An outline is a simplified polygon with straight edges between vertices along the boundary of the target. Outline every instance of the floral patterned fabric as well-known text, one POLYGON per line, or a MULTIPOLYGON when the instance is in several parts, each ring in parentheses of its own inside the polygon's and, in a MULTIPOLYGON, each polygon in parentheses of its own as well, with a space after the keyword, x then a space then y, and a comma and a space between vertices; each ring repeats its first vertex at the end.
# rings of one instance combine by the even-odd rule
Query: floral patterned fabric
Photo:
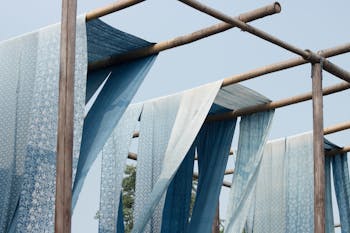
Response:
MULTIPOLYGON (((11 232, 53 232, 55 193, 55 179, 56 155, 59 64, 60 26, 57 24, 23 36, 0 43, 1 64, 0 73, 1 84, 0 90, 1 100, 5 102, 0 104, 1 112, 0 123, 3 127, 0 134, 1 151, 0 158, 0 212, 0 232, 6 232, 11 228, 11 232)), ((87 53, 85 23, 85 17, 80 17, 77 22, 77 39, 76 54, 74 110, 74 133, 73 160, 74 174, 79 155, 80 143, 84 116, 86 76, 87 70, 87 53)))

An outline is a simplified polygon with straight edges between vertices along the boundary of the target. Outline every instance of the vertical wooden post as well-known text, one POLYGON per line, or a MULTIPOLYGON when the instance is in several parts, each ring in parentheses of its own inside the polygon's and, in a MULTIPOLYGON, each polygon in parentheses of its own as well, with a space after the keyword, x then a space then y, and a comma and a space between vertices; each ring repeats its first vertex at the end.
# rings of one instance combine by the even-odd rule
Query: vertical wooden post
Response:
POLYGON ((322 64, 318 63, 312 65, 312 80, 313 120, 313 142, 314 164, 314 233, 325 233, 325 163, 324 144, 323 121, 323 106, 322 83, 322 64))
POLYGON ((72 188, 72 164, 73 142, 73 136, 74 96, 74 81, 75 59, 76 20, 76 14, 77 4, 76 0, 62 0, 61 40, 60 49, 60 66, 59 89, 58 123, 57 148, 56 181, 56 192, 55 215, 55 233, 71 233, 71 210, 72 188))
POLYGON ((212 229, 212 233, 220 233, 220 221, 219 208, 220 204, 219 206, 219 200, 218 202, 218 206, 217 204, 216 212, 213 222, 212 229))

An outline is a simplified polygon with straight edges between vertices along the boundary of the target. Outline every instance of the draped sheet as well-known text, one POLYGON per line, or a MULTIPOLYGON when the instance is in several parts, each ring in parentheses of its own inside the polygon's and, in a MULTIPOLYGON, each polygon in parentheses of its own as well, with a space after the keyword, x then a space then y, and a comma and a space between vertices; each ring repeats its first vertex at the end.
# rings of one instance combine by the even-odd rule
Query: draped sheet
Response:
POLYGON ((101 152, 102 156, 101 184, 100 211, 99 232, 104 233, 113 233, 117 232, 117 227, 118 217, 121 217, 117 210, 122 209, 119 206, 122 183, 125 165, 126 160, 129 152, 129 148, 133 134, 135 130, 142 108, 142 104, 131 105, 126 111, 104 147, 101 152))
MULTIPOLYGON (((147 57, 135 60, 115 66, 96 71, 89 72, 88 76, 87 91, 87 99, 89 99, 97 89, 102 82, 106 80, 105 84, 93 104, 84 121, 84 126, 82 140, 80 149, 81 153, 78 164, 77 173, 73 188, 73 208, 77 201, 86 176, 91 166, 115 127, 150 69, 157 55, 153 55, 147 57)), ((99 20, 95 20, 87 23, 89 61, 92 62, 101 58, 110 56, 112 54, 118 55, 138 48, 147 46, 153 44, 139 38, 120 31, 111 27, 99 20)))
MULTIPOLYGON (((56 24, 22 36, 0 43, 0 80, 2 84, 0 88, 0 195, 0 232, 53 232, 55 192, 55 180, 58 101, 59 57, 60 33, 60 25, 56 24)), ((85 24, 85 16, 80 16, 77 21, 74 110, 73 180, 75 179, 73 202, 75 204, 85 177, 94 159, 100 151, 143 80, 155 59, 156 55, 96 71, 90 72, 86 80, 88 63, 111 56, 113 54, 121 54, 134 49, 150 45, 151 43, 112 28, 98 19, 85 24), (104 86, 84 121, 86 99, 90 99, 100 85, 105 80, 104 86)))
MULTIPOLYGON (((291 232, 313 232, 314 228, 313 224, 314 218, 313 157, 313 147, 312 132, 275 140, 268 142, 265 148, 256 188, 254 209, 251 213, 252 220, 248 222, 248 227, 247 232, 274 232, 278 233, 291 232)), ((327 157, 325 161, 326 189, 326 232, 330 233, 334 231, 332 202, 331 197, 331 191, 330 158, 327 157)), ((329 143, 324 146, 332 148, 329 143)))
POLYGON ((197 233, 210 233, 216 211, 223 180, 231 145, 236 123, 236 119, 223 121, 209 122, 204 124, 198 136, 198 159, 199 175, 196 198, 189 226, 186 232, 197 233))
POLYGON ((143 232, 155 209, 169 185, 177 170, 194 141, 216 96, 219 90, 222 80, 214 83, 209 84, 187 91, 182 94, 180 103, 177 114, 164 156, 164 161, 166 161, 163 166, 158 180, 154 185, 149 197, 144 204, 140 214, 141 218, 137 221, 136 221, 132 232, 143 232))
POLYGON ((231 233, 242 232, 252 203, 254 191, 256 186, 256 182, 261 162, 263 150, 269 132, 274 111, 269 111, 265 112, 262 112, 242 117, 240 124, 240 132, 235 170, 233 177, 231 190, 230 190, 225 231, 231 233))
MULTIPOLYGON (((142 217, 142 211, 145 203, 149 197, 154 185, 158 179, 162 168, 164 156, 175 120, 181 99, 181 94, 161 98, 151 101, 145 103, 140 122, 140 133, 138 145, 138 160, 136 176, 134 215, 134 222, 138 222, 142 217)), ((156 232, 160 232, 163 206, 164 202, 164 197, 159 203, 148 226, 144 231, 145 233, 156 232)))
MULTIPOLYGON (((1 109, 0 158, 0 212, 0 232, 7 232, 12 224, 11 230, 17 232, 53 232, 54 214, 55 183, 56 145, 57 130, 59 63, 60 25, 56 24, 22 36, 0 43, 1 59, 0 78, 2 84, 0 88, 1 109)), ((77 21, 77 36, 75 78, 74 115, 73 176, 74 174, 78 158, 84 114, 86 77, 87 68, 86 37, 84 17, 80 17, 77 21)))
POLYGON ((163 211, 161 233, 178 233, 185 232, 188 226, 190 211, 192 189, 192 185, 194 162, 196 146, 196 140, 188 152, 180 166, 167 190, 164 208, 163 211))

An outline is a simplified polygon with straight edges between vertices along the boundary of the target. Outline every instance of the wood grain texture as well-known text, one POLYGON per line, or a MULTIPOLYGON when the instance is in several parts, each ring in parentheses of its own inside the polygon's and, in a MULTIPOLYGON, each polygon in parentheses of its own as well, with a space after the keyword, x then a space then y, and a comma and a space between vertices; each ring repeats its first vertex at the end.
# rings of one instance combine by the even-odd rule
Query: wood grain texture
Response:
POLYGON ((62 0, 62 11, 61 34, 60 57, 59 97, 58 116, 57 156, 56 169, 56 192, 55 215, 55 233, 71 233, 71 210, 72 188, 72 164, 73 142, 73 136, 74 96, 74 82, 75 60, 76 21, 76 14, 77 4, 76 0, 62 0))
POLYGON ((322 81, 322 66, 320 63, 312 64, 312 85, 313 119, 313 143, 314 165, 314 233, 325 233, 325 160, 324 143, 323 120, 323 104, 322 81))

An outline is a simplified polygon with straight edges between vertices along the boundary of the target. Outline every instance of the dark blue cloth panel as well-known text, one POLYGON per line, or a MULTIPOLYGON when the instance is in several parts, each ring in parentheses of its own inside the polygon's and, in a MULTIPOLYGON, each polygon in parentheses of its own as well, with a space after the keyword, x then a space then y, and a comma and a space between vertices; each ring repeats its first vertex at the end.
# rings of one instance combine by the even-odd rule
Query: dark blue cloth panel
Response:
MULTIPOLYGON (((76 176, 73 188, 73 208, 74 208, 86 176, 92 164, 121 117, 150 69, 157 55, 154 55, 135 60, 112 67, 88 73, 87 92, 87 100, 91 97, 101 83, 105 80, 106 76, 110 73, 109 77, 87 115, 84 121, 83 133, 76 176)), ((121 54, 141 47, 147 46, 153 44, 139 38, 120 31, 111 27, 99 20, 95 20, 87 23, 88 46, 88 58, 89 62, 101 59, 113 55, 121 54)))
POLYGON ((192 185, 192 179, 194 163, 195 149, 195 143, 194 143, 181 164, 178 170, 167 191, 165 203, 163 211, 161 233, 184 233, 188 223, 189 217, 189 213, 191 201, 192 185))
MULTIPOLYGON (((87 22, 86 27, 87 39, 88 61, 89 63, 108 58, 108 57, 120 55, 136 49, 149 46, 154 44, 132 35, 121 31, 117 29, 112 27, 100 20, 98 19, 87 22)), ((98 75, 88 76, 87 82, 86 97, 86 103, 89 100, 108 75, 111 69, 104 69, 100 70, 98 75)))
POLYGON ((339 211, 341 227, 341 233, 350 233, 350 183, 348 166, 347 157, 347 153, 344 154, 340 154, 332 157, 333 178, 337 200, 339 211))
POLYGON ((223 121, 205 123, 198 136, 198 156, 199 176, 198 185, 195 203, 189 227, 186 232, 197 233, 210 233, 216 210, 226 167, 231 145, 236 123, 236 119, 223 121))
POLYGON ((123 201, 122 197, 123 195, 121 191, 120 197, 120 201, 118 209, 118 213, 117 226, 117 232, 115 233, 124 233, 125 230, 124 225, 123 208, 123 201))

